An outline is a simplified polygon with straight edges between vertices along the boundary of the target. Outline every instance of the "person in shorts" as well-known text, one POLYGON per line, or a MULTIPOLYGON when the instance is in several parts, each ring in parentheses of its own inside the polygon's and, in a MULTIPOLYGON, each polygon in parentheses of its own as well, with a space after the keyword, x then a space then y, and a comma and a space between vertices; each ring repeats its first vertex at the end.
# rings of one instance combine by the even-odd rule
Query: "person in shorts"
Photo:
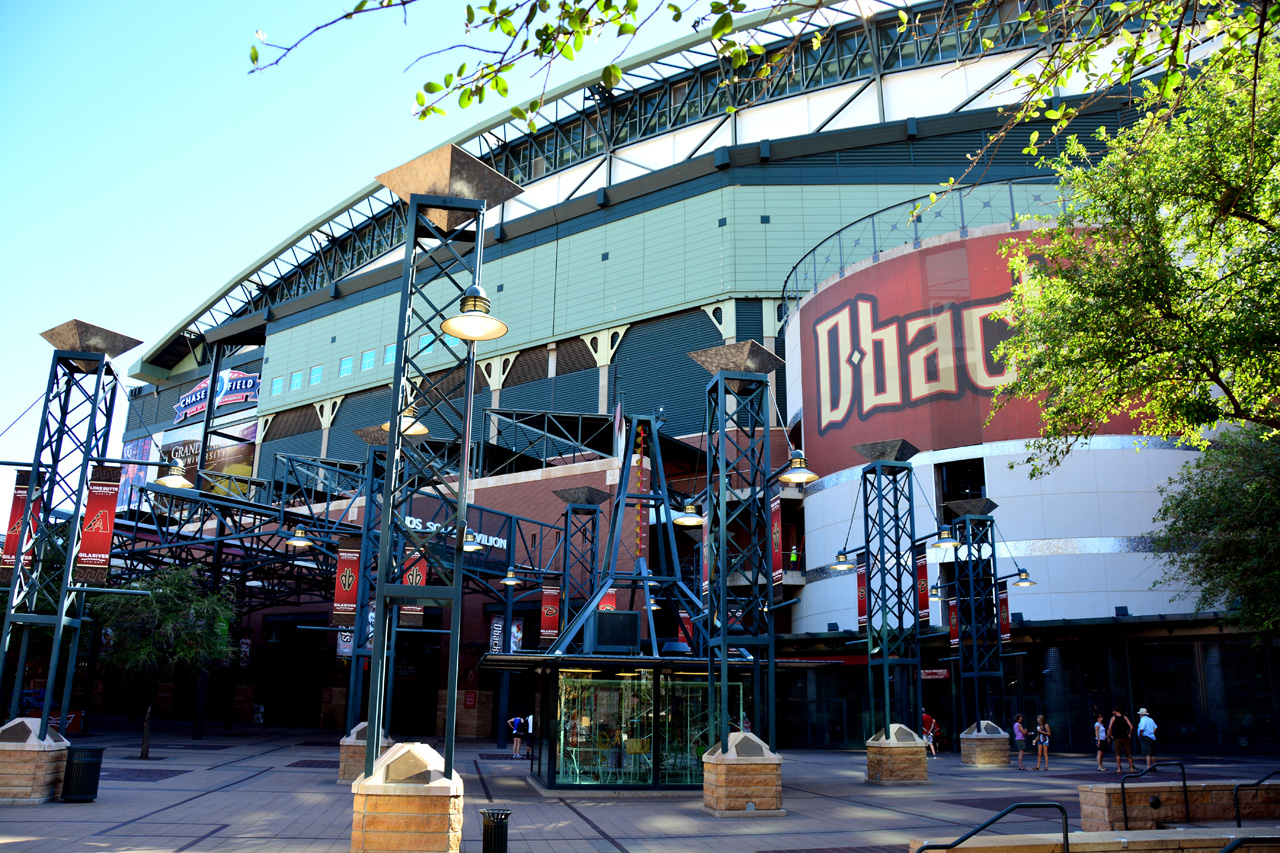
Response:
POLYGON ((937 724, 933 717, 926 712, 922 710, 922 730, 929 755, 933 759, 937 759, 937 752, 935 742, 935 738, 938 728, 937 724))
POLYGON ((1139 722, 1137 729, 1141 754, 1145 757, 1147 769, 1154 769, 1155 760, 1154 751, 1156 740, 1156 732, 1157 726, 1145 707, 1138 710, 1139 722))
POLYGON ((1014 745, 1018 752, 1018 770, 1027 770, 1024 765, 1024 758, 1026 747, 1027 733, 1022 723, 1023 719, 1022 714, 1015 715, 1013 728, 1014 734, 1014 745))
POLYGON ((1131 721, 1119 708, 1113 710, 1112 718, 1108 725, 1107 731, 1116 758, 1117 772, 1122 772, 1121 758, 1122 754, 1128 762, 1130 772, 1134 772, 1130 741, 1133 729, 1131 721))
POLYGON ((1107 742, 1108 736, 1103 714, 1099 713, 1095 717, 1094 731, 1097 765, 1097 770, 1101 772, 1105 771, 1103 763, 1103 758, 1107 742))

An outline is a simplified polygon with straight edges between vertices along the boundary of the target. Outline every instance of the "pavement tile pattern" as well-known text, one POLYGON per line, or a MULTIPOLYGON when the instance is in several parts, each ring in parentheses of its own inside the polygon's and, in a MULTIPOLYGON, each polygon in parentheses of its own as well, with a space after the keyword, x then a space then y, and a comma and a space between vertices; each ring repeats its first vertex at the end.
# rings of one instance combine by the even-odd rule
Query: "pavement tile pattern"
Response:
MULTIPOLYGON (((529 766, 493 749, 492 741, 458 744, 457 763, 466 790, 463 853, 482 853, 481 809, 493 805, 512 808, 509 853, 665 853, 669 851, 710 851, 714 853, 904 853, 908 839, 951 841, 1013 802, 1050 801, 1066 805, 1072 829, 1079 829, 1076 787, 1082 781, 1117 782, 1117 773, 1097 773, 1092 754, 1055 754, 1053 770, 1034 773, 964 766, 954 754, 929 762, 929 786, 885 789, 865 784, 865 756, 862 752, 805 750, 783 751, 784 818, 718 820, 701 812, 701 792, 669 798, 607 798, 579 792, 539 797, 525 781, 529 766)), ((161 724, 152 752, 163 764, 137 762, 138 731, 105 728, 77 742, 106 748, 98 799, 93 803, 0 807, 0 853, 232 853, 348 853, 350 846, 352 796, 348 785, 336 783, 337 735, 316 730, 247 728, 228 733, 206 731, 203 741, 183 741, 187 732, 177 725, 161 724)), ((1189 778, 1254 780, 1274 767, 1274 760, 1185 756, 1189 778)), ((1057 812, 1017 812, 990 830, 1002 834, 1057 831, 1061 824, 1057 812)))

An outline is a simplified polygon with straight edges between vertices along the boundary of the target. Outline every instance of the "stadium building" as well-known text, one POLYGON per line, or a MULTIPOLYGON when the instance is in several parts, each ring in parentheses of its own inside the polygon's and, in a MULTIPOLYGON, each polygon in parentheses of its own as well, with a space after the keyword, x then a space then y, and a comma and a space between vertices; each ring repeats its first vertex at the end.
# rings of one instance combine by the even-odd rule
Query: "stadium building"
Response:
MULTIPOLYGON (((1170 746, 1217 749, 1269 745, 1276 702, 1276 650, 1235 637, 1164 587, 1145 540, 1163 483, 1193 454, 1115 429, 1073 452, 1061 469, 1036 482, 1015 466, 1038 427, 1035 405, 1018 403, 987 425, 989 396, 1009 378, 990 352, 1008 329, 991 314, 1011 289, 999 245, 1030 234, 1021 217, 1054 214, 1058 191, 1022 150, 1035 125, 1020 127, 966 180, 981 183, 910 219, 918 201, 967 169, 969 156, 1002 124, 1010 73, 1046 47, 1014 3, 984 6, 977 27, 960 31, 965 5, 919 6, 921 26, 901 32, 896 14, 867 18, 834 10, 820 51, 799 50, 793 71, 752 87, 726 87, 714 52, 695 36, 629 60, 620 85, 606 92, 591 75, 548 94, 535 134, 503 115, 449 140, 524 189, 488 213, 482 283, 511 332, 480 347, 475 393, 479 464, 472 499, 495 519, 478 525, 485 544, 514 565, 511 517, 539 525, 544 542, 563 525, 565 488, 617 489, 620 451, 612 437, 614 415, 660 416, 666 459, 683 493, 692 494, 704 441, 707 374, 687 353, 751 339, 786 360, 773 377, 773 459, 802 446, 818 480, 782 494, 780 548, 787 557, 779 630, 779 746, 859 746, 866 738, 867 677, 855 572, 832 566, 838 552, 861 544, 864 511, 856 486, 865 459, 853 446, 905 438, 916 450, 911 477, 917 532, 928 533, 960 515, 950 501, 990 499, 1001 576, 1024 568, 1037 585, 1008 588, 1004 678, 983 696, 984 714, 1007 726, 1014 713, 1046 713, 1062 746, 1088 747, 1093 709, 1149 707, 1170 746), (1005 48, 978 56, 984 38, 1005 48)), ((125 457, 196 464, 203 400, 212 395, 217 410, 203 468, 270 482, 295 456, 364 464, 368 447, 355 431, 385 422, 391 401, 405 221, 403 201, 375 182, 301 227, 158 336, 131 370, 125 457)), ((329 599, 304 595, 250 615, 235 695, 240 714, 259 706, 267 721, 343 724, 347 664, 326 625, 329 599)), ((469 691, 459 733, 486 737, 499 729, 498 680, 510 683, 510 711, 532 712, 542 684, 533 671, 503 675, 480 666, 496 613, 478 605, 464 612, 462 689, 469 691)), ((926 603, 923 702, 946 727, 960 717, 946 590, 956 582, 954 562, 940 549, 925 548, 929 580, 944 601, 926 603)), ((396 651, 392 731, 440 725, 440 641, 425 633, 407 635, 396 651)), ((1073 126, 1076 133, 1123 124, 1127 107, 1118 98, 1090 108, 1073 126)), ((538 649, 538 601, 521 604, 522 648, 538 649)), ((653 519, 638 518, 620 560, 644 556, 653 519)), ((764 42, 784 43, 795 35, 780 24, 763 25, 764 42)), ((698 542, 692 535, 680 547, 695 573, 698 542)), ((175 690, 173 711, 189 711, 193 697, 175 690)), ((422 625, 440 627, 440 615, 427 608, 422 625)))

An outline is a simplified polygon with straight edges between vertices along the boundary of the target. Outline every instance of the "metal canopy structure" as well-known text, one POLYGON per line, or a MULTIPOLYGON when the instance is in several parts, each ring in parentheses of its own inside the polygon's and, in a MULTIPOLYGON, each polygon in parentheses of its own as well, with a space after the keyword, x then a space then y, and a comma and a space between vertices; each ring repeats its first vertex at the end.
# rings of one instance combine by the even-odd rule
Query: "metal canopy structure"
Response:
POLYGON ((961 684, 960 699, 961 721, 964 726, 991 716, 987 688, 993 685, 1003 687, 1003 649, 994 535, 995 521, 990 513, 997 507, 992 500, 980 498, 947 502, 947 506, 961 515, 951 523, 958 545, 956 552, 956 612, 959 642, 957 659, 961 684))

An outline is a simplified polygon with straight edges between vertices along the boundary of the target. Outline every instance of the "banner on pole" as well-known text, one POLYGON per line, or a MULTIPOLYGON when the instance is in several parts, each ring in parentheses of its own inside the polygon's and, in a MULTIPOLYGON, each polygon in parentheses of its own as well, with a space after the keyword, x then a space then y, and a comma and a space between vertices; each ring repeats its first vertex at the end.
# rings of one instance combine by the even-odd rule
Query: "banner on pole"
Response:
POLYGON ((358 537, 342 537, 338 544, 334 603, 329 623, 336 627, 354 627, 356 622, 360 551, 362 540, 358 537))
POLYGON ((710 518, 709 513, 707 519, 703 524, 701 546, 701 593, 705 601, 709 594, 711 557, 710 550, 710 527, 709 522, 710 518))
MULTIPOLYGON (((490 618, 490 633, 489 652, 495 654, 502 653, 502 636, 505 618, 499 614, 490 618)), ((510 648, 512 652, 520 651, 523 641, 523 620, 520 616, 512 619, 510 634, 510 648)))
POLYGON ((771 498, 770 505, 770 525, 772 541, 772 584, 777 585, 782 583, 785 563, 784 561, 781 526, 782 511, 781 507, 782 501, 780 495, 776 495, 771 498))
POLYGON ((601 611, 617 611, 616 596, 616 589, 611 589, 606 592, 597 609, 601 611))
POLYGON ((1011 630, 1009 604, 1007 591, 1001 591, 998 596, 999 608, 1000 630, 1000 637, 1002 642, 1008 642, 1011 638, 1011 630))
POLYGON ((923 626, 929 624, 929 586, 926 545, 922 543, 915 546, 915 568, 916 578, 918 622, 923 626))
POLYGON ((110 466, 94 466, 88 486, 82 521, 81 538, 75 565, 74 581, 78 583, 91 584, 101 584, 107 581, 116 510, 122 468, 110 466))
POLYGON ((950 635, 950 644, 953 648, 958 647, 960 642, 959 637, 958 610, 958 605, 955 599, 948 602, 948 616, 950 635))
POLYGON ((32 533, 41 511, 42 495, 39 490, 43 479, 37 476, 37 489, 31 514, 32 521, 28 526, 24 543, 19 544, 19 532, 26 507, 27 492, 30 486, 32 472, 28 470, 16 472, 15 490, 12 501, 10 518, 4 541, 3 550, 0 554, 0 584, 7 585, 11 583, 19 551, 23 550, 22 565, 25 570, 31 566, 31 555, 28 549, 33 538, 32 533))
POLYGON ((868 573, 865 550, 855 559, 855 570, 857 593, 857 624, 859 629, 866 627, 868 620, 868 573))
POLYGON ((543 587, 541 595, 541 609, 540 640, 545 644, 551 644, 559 634, 560 618, 561 611, 560 600, 561 591, 559 587, 543 587))
MULTIPOLYGON (((420 557, 414 556, 407 560, 405 564, 405 570, 401 580, 403 584, 414 586, 425 586, 427 562, 420 557)), ((421 627, 423 623, 424 605, 420 604, 400 604, 399 609, 399 625, 406 627, 421 627)))

